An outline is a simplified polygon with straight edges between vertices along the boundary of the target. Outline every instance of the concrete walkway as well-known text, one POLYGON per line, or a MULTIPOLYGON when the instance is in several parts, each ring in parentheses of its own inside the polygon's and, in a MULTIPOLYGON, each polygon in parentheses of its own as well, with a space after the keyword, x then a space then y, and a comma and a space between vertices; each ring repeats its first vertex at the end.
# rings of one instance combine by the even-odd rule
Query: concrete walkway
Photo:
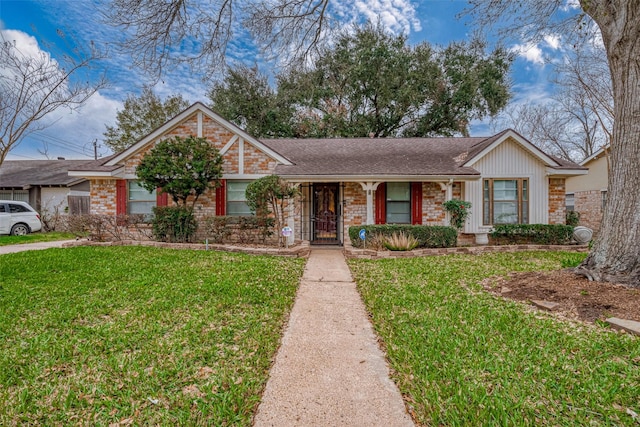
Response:
POLYGON ((0 246, 0 255, 5 254, 25 251, 32 250, 39 250, 51 248, 59 248, 63 246, 63 244, 71 242, 75 242, 75 240, 63 240, 59 241, 41 242, 23 244, 10 245, 4 246, 0 246))
POLYGON ((312 249, 285 334, 255 419, 255 426, 414 426, 396 386, 389 378, 389 370, 341 250, 335 249, 312 249))

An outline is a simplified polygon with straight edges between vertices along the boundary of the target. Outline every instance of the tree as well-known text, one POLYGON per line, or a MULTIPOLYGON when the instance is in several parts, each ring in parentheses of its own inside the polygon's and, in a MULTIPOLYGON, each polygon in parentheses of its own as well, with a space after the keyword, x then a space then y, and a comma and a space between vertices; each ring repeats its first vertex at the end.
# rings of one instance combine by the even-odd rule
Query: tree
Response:
POLYGON ((222 167, 223 159, 216 148, 205 139, 191 136, 184 138, 177 136, 172 138, 161 141, 145 155, 137 168, 136 173, 141 182, 142 186, 150 192, 158 188, 169 195, 176 204, 182 206, 187 206, 188 198, 192 196, 191 207, 195 205, 197 200, 207 189, 219 186, 222 175, 222 167))
POLYGON ((257 137, 277 138, 291 136, 292 132, 289 121, 293 113, 292 108, 282 103, 276 93, 271 87, 266 76, 262 75, 256 67, 239 66, 234 68, 229 67, 223 80, 214 84, 209 93, 213 109, 227 119, 245 129, 248 133, 257 137))
POLYGON ((568 26, 569 20, 560 20, 567 2, 560 0, 542 2, 531 0, 514 1, 504 0, 471 0, 473 7, 471 11, 478 19, 478 23, 490 25, 497 22, 505 22, 504 16, 519 21, 518 29, 526 28, 532 37, 540 37, 552 27, 575 31, 589 27, 589 18, 597 24, 605 49, 612 81, 614 108, 614 119, 610 153, 610 169, 608 187, 608 200, 605 207, 601 229, 590 253, 578 271, 593 280, 617 282, 640 287, 640 190, 640 171, 637 166, 640 162, 640 73, 638 62, 640 55, 640 0, 580 0, 579 5, 584 15, 577 15, 581 26, 568 26))
POLYGON ((93 83, 89 82, 88 75, 97 61, 101 58, 101 54, 92 46, 88 53, 76 47, 55 59, 41 51, 35 56, 29 56, 20 51, 15 40, 7 40, 5 35, 10 33, 0 30, 0 166, 11 149, 19 145, 26 136, 37 130, 41 130, 48 125, 42 120, 63 107, 73 111, 80 107, 95 93, 107 85, 105 78, 99 78, 93 83))
POLYGON ((610 143, 613 120, 613 96, 604 47, 591 39, 583 41, 575 41, 573 48, 564 53, 561 61, 553 63, 557 76, 554 80, 557 90, 551 97, 538 104, 516 104, 505 109, 505 114, 496 122, 499 128, 511 127, 549 153, 568 160, 581 161, 590 156, 600 148, 610 143))
POLYGON ((298 192, 297 188, 286 182, 276 175, 270 175, 256 180, 247 185, 246 194, 247 203, 252 212, 259 216, 264 217, 274 214, 275 220, 275 224, 279 237, 279 241, 281 245, 285 244, 285 238, 279 232, 285 224, 285 206, 289 201, 297 196, 298 192))
POLYGON ((259 137, 359 137, 419 136, 467 134, 469 121, 496 114, 507 102, 509 95, 507 76, 512 55, 500 48, 489 54, 485 53, 486 44, 477 40, 467 43, 454 43, 443 49, 436 49, 425 43, 414 47, 407 46, 406 37, 389 35, 382 27, 370 24, 342 34, 330 48, 323 49, 321 55, 307 67, 282 72, 276 76, 277 88, 275 92, 269 87, 267 78, 258 74, 257 70, 240 67, 231 70, 223 82, 214 86, 211 92, 214 108, 231 120, 259 137))
POLYGON ((188 101, 182 98, 180 94, 171 95, 163 101, 155 94, 152 88, 144 86, 139 96, 128 95, 124 103, 124 108, 116 113, 116 126, 106 126, 104 143, 114 152, 121 152, 155 129, 163 124, 189 106, 188 101))
MULTIPOLYGON (((124 49, 132 54, 134 65, 141 67, 157 79, 161 78, 164 68, 187 64, 193 69, 206 70, 208 76, 213 76, 225 62, 228 46, 234 44, 234 37, 237 33, 249 38, 264 51, 274 55, 286 53, 285 57, 293 62, 297 59, 309 55, 334 26, 330 25, 330 0, 304 0, 300 1, 284 0, 228 0, 203 4, 195 0, 143 1, 113 0, 106 3, 103 14, 107 23, 122 28, 125 39, 121 44, 124 49), (175 55, 175 48, 186 40, 193 40, 199 50, 192 55, 175 55)), ((336 8, 338 13, 345 13, 345 5, 336 8)))

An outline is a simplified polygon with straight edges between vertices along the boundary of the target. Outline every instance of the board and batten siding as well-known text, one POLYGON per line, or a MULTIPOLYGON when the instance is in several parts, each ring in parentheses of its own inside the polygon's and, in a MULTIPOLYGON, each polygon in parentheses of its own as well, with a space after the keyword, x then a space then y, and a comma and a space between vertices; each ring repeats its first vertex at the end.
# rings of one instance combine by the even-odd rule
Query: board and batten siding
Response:
POLYGON ((529 178, 529 223, 539 223, 546 224, 548 220, 548 178, 546 174, 546 166, 538 159, 512 139, 507 139, 471 166, 482 174, 480 180, 466 183, 466 190, 467 199, 472 205, 472 213, 465 227, 465 233, 487 233, 492 227, 483 225, 483 180, 487 178, 529 178))

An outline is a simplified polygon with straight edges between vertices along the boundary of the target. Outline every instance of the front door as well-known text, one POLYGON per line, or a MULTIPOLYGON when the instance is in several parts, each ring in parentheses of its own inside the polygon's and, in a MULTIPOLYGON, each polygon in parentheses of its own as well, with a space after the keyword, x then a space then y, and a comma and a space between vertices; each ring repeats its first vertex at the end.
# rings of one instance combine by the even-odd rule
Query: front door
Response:
POLYGON ((339 235, 338 233, 340 224, 339 209, 339 185, 336 183, 329 183, 325 184, 313 184, 313 208, 312 219, 313 237, 312 242, 318 244, 339 244, 339 235))

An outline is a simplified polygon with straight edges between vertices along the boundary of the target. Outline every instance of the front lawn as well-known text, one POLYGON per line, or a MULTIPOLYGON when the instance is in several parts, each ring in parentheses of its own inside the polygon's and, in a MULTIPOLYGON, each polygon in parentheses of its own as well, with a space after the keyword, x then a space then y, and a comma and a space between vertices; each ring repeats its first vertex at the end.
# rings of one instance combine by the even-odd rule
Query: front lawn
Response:
POLYGON ((59 232, 39 232, 37 233, 33 233, 22 236, 16 236, 4 235, 0 236, 0 246, 19 244, 42 242, 65 240, 71 240, 75 238, 75 235, 71 233, 59 232))
POLYGON ((80 247, 0 255, 0 425, 107 425, 113 423, 140 425, 250 425, 276 352, 284 323, 292 305, 304 262, 300 259, 252 256, 215 252, 161 249, 144 247, 80 247))
POLYGON ((480 283, 485 278, 514 271, 532 271, 558 269, 565 265, 575 264, 574 258, 585 255, 562 253, 523 252, 512 254, 461 255, 374 261, 352 260, 350 266, 378 333, 384 343, 396 382, 416 420, 422 425, 638 425, 640 378, 640 338, 611 332, 599 326, 587 326, 558 320, 549 315, 529 309, 522 304, 504 300, 484 292, 480 283))

